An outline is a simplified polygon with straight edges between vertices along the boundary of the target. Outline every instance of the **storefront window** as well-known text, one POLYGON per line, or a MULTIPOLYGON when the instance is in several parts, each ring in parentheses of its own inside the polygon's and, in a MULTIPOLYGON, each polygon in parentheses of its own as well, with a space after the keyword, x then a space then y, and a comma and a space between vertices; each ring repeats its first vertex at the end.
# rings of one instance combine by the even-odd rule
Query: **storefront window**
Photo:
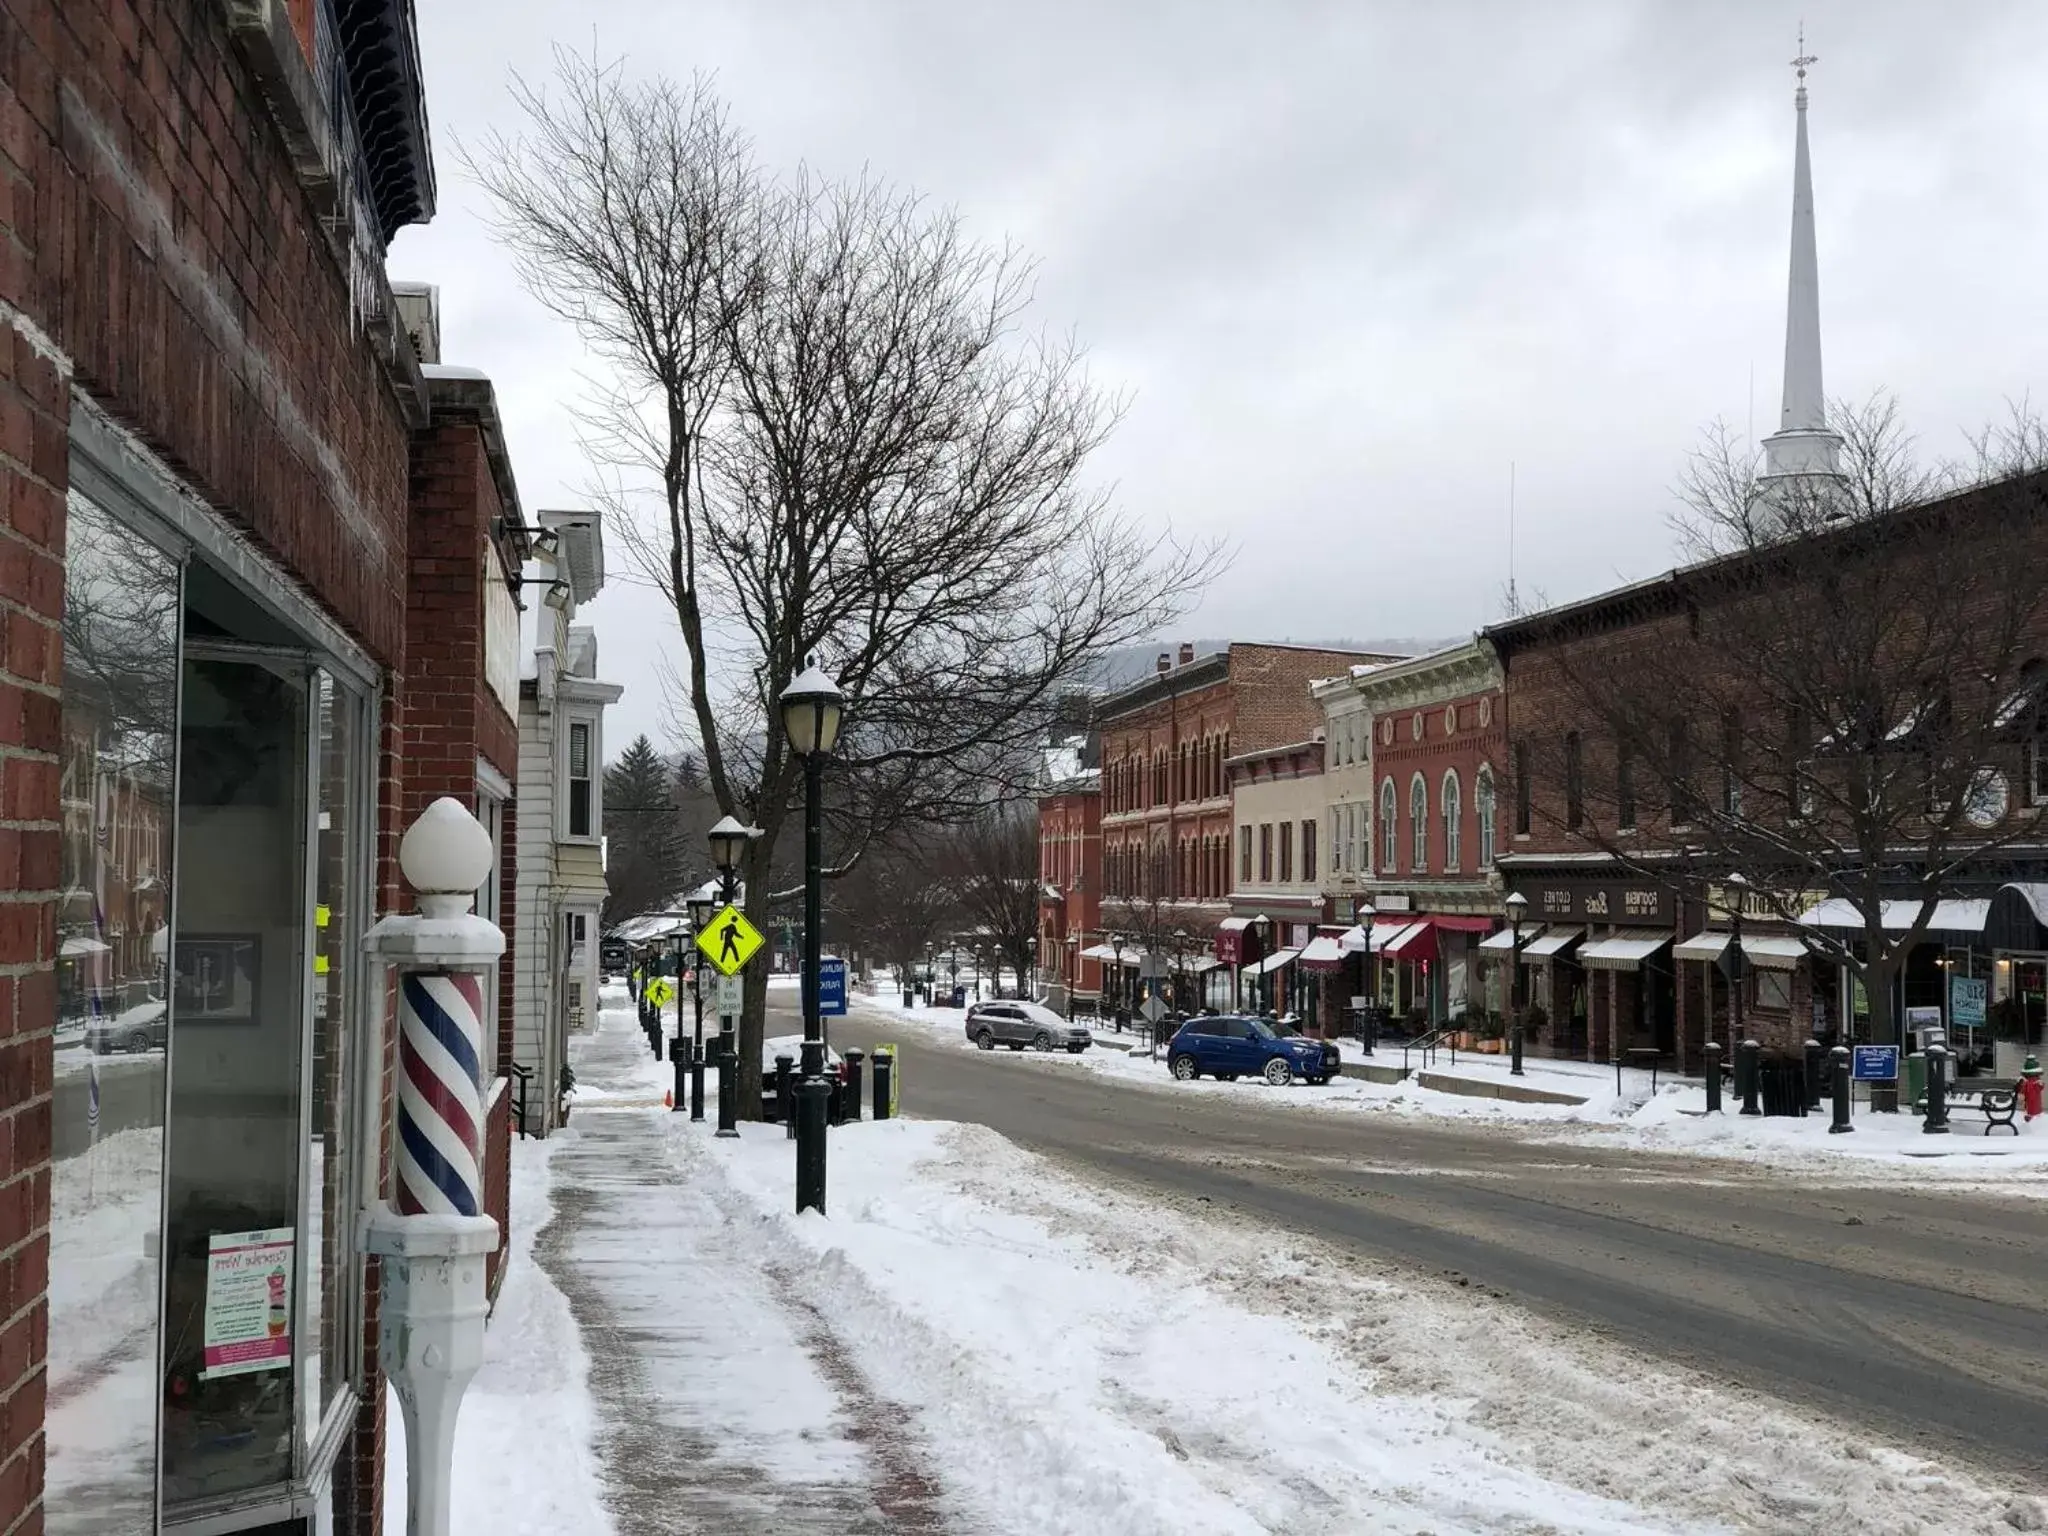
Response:
POLYGON ((62 860, 57 925, 58 1007, 53 1095, 45 1516, 48 1532, 120 1536, 155 1530, 158 1322, 157 1240, 162 1218, 169 937, 179 665, 179 563, 74 491, 68 513, 60 776, 62 860))
POLYGON ((177 935, 173 950, 174 1007, 168 1153, 162 1473, 166 1504, 236 1494, 285 1482, 294 1471, 294 1369, 303 1325, 300 1230, 307 988, 311 965, 308 841, 310 668, 301 660, 213 640, 203 614, 189 619, 179 760, 177 935))

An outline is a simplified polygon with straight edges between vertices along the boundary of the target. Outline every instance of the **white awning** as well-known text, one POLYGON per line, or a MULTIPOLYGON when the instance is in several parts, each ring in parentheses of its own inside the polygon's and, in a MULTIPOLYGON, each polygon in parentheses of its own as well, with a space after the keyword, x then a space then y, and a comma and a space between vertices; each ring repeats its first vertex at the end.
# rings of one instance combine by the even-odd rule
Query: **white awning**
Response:
POLYGON ((1775 969, 1792 969, 1809 954, 1805 941, 1795 937, 1778 935, 1744 935, 1742 947, 1745 957, 1760 967, 1775 969))
POLYGON ((1174 968, 1185 974, 1203 974, 1224 964, 1212 955, 1189 956, 1183 961, 1175 964, 1174 968))
POLYGON ((1596 969, 1635 970, 1646 959, 1671 942, 1669 934, 1650 932, 1624 932, 1616 935, 1589 943, 1581 949, 1579 958, 1583 964, 1596 969))
POLYGON ((1249 928, 1254 919, 1242 917, 1226 917, 1219 923, 1219 930, 1226 932, 1242 932, 1249 928))
MULTIPOLYGON (((1096 944, 1080 951, 1080 958, 1102 961, 1114 961, 1116 957, 1116 951, 1106 944, 1096 944)), ((1131 952, 1126 951, 1126 956, 1131 952)))
POLYGON ((1293 949, 1283 949, 1261 961, 1257 962, 1246 968, 1255 973, 1270 973, 1290 964, 1296 959, 1299 952, 1293 949))
POLYGON ((80 935, 74 935, 63 940, 60 946, 59 957, 65 959, 71 959, 100 954, 109 952, 110 946, 100 940, 80 935))
POLYGON ((1370 941, 1367 929, 1360 924, 1349 929, 1338 938, 1337 942, 1341 950, 1347 953, 1364 953, 1370 949, 1370 941))
MULTIPOLYGON (((1504 952, 1511 951, 1515 948, 1515 931, 1511 928, 1500 930, 1483 939, 1478 946, 1481 950, 1504 952)), ((1522 942, 1525 951, 1544 931, 1540 926, 1524 932, 1522 942)))
POLYGON ((1380 953, 1397 948, 1410 940, 1417 930, 1426 927, 1426 923, 1405 922, 1397 924, 1379 923, 1370 932, 1371 952, 1380 953))
POLYGON ((2019 894, 2029 907, 2037 922, 2048 925, 2048 884, 2020 882, 2014 882, 2001 887, 2001 892, 2010 891, 2019 894))
POLYGON ((1577 927, 1550 927, 1534 942, 1525 942, 1522 953, 1525 962, 1531 958, 1542 958, 1554 956, 1583 936, 1584 929, 1577 927))
POLYGON ((1342 964, 1344 953, 1336 936, 1316 935, 1299 953, 1299 959, 1306 965, 1336 966, 1342 964))
POLYGON ((1708 962, 1717 961, 1725 949, 1732 936, 1727 932, 1708 930, 1700 933, 1673 947, 1673 959, 1708 962))
MULTIPOLYGON (((1989 899, 1943 899, 1936 902, 1927 930, 1946 932, 1982 932, 1988 920, 1990 904, 1989 899)), ((1798 920, 1803 925, 1839 930, 1862 930, 1865 926, 1864 916, 1857 904, 1845 898, 1831 898, 1801 914, 1798 920)), ((1923 904, 1920 900, 1902 899, 1881 901, 1881 926, 1887 931, 1903 931, 1911 927, 1923 904)))

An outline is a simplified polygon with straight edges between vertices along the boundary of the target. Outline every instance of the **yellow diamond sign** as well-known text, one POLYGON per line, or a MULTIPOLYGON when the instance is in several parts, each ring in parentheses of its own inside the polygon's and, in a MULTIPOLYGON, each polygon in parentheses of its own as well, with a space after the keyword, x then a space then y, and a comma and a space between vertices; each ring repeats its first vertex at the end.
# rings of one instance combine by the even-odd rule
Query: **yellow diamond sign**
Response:
POLYGON ((696 944, 712 965, 726 976, 736 975, 764 944, 763 936, 734 905, 722 908, 697 935, 696 944))

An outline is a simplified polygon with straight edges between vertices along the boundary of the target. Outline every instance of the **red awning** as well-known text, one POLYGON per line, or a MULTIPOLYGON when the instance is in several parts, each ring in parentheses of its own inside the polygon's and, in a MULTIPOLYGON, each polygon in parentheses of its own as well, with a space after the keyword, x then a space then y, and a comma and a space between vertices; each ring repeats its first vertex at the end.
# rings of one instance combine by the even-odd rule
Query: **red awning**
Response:
POLYGON ((1434 921, 1422 921, 1412 925, 1406 933, 1388 942, 1380 952, 1382 958, 1400 960, 1435 960, 1438 955, 1434 921))
POLYGON ((1430 915, 1427 920, 1439 928, 1450 931, 1485 933, 1491 933, 1497 925, 1497 920, 1490 917, 1454 915, 1430 915))

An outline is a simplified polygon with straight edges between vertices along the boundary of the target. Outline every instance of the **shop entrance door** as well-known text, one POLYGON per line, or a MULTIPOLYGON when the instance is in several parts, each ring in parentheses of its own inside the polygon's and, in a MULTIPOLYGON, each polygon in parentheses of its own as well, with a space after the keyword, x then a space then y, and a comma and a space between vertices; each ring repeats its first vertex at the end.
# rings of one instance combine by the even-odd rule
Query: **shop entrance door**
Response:
POLYGON ((285 1488, 296 1473, 301 1342, 298 1314, 309 970, 313 925, 308 850, 312 842, 312 665, 307 655, 200 637, 205 622, 188 612, 179 762, 177 923, 172 966, 172 1039, 168 1126, 161 1472, 166 1525, 285 1488))

